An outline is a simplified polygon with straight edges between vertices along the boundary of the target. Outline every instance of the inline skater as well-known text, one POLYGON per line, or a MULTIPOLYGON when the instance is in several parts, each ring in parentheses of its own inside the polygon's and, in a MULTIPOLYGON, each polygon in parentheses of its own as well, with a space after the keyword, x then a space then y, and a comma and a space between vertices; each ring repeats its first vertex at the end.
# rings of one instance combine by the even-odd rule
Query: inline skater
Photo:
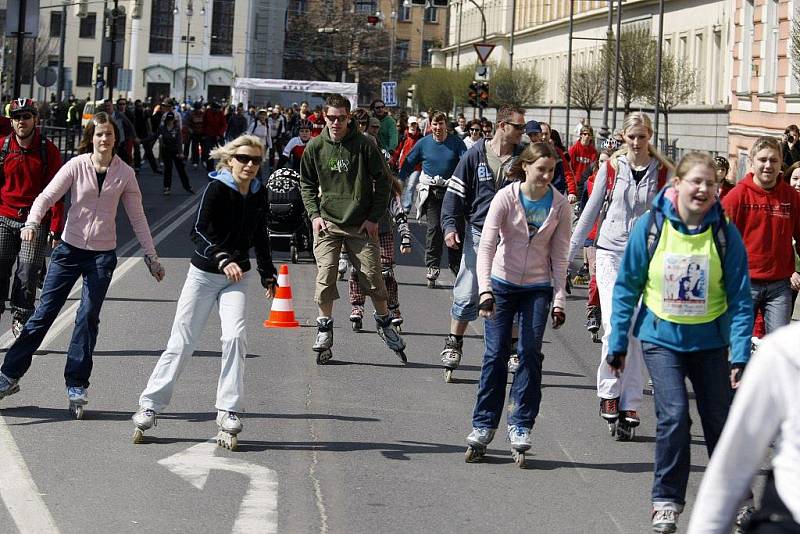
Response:
POLYGON ((298 122, 298 136, 291 138, 284 149, 278 166, 283 167, 288 161, 288 166, 294 170, 299 172, 301 159, 307 144, 311 138, 311 133, 313 125, 311 121, 303 119, 298 122))

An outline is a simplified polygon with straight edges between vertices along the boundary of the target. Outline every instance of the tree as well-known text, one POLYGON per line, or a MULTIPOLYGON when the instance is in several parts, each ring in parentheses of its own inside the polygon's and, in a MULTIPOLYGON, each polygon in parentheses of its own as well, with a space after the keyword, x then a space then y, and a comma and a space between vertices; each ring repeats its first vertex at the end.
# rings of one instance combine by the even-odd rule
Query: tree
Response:
MULTIPOLYGON (((359 82, 359 94, 369 99, 380 96, 380 82, 387 78, 391 38, 388 31, 379 24, 371 24, 368 20, 374 13, 353 12, 353 0, 328 0, 324 2, 309 2, 307 11, 288 10, 284 58, 284 77, 288 79, 339 81, 359 82)), ((401 73, 408 65, 395 61, 394 72, 401 73)))
MULTIPOLYGON (((656 44, 652 38, 648 29, 642 28, 623 29, 620 34, 620 52, 618 93, 623 102, 625 115, 631 111, 631 103, 638 98, 647 98, 648 93, 654 88, 650 83, 650 77, 651 65, 655 64, 656 44)), ((604 47, 604 64, 608 66, 613 77, 616 62, 616 46, 614 41, 607 41, 604 47)))
MULTIPOLYGON (((600 105, 604 92, 605 76, 606 70, 603 61, 599 60, 593 64, 589 64, 577 67, 573 67, 570 97, 570 104, 574 107, 584 110, 587 115, 587 119, 591 119, 591 111, 600 105)), ((562 85, 565 95, 567 92, 567 79, 565 74, 562 85)))
POLYGON ((489 82, 491 107, 498 108, 503 105, 510 105, 520 107, 529 107, 539 102, 544 88, 544 83, 536 71, 528 68, 518 67, 512 70, 505 66, 492 65, 491 78, 489 82))
MULTIPOLYGON (((668 121, 669 113, 679 105, 686 103, 697 93, 698 87, 697 72, 683 59, 671 54, 666 54, 662 56, 661 69, 661 87, 659 105, 664 116, 664 139, 669 143, 669 130, 668 121)), ((652 91, 646 98, 651 105, 655 105, 655 91, 652 91)), ((653 68, 651 88, 655 88, 655 73, 653 68)))
POLYGON ((405 95, 408 88, 412 85, 417 86, 414 95, 416 106, 419 110, 435 109, 447 112, 455 105, 464 105, 467 100, 469 86, 474 68, 468 67, 459 71, 440 68, 428 67, 411 71, 400 85, 399 95, 405 95))
POLYGON ((789 45, 790 49, 790 56, 792 67, 792 71, 796 82, 800 85, 800 9, 797 9, 793 18, 789 45))

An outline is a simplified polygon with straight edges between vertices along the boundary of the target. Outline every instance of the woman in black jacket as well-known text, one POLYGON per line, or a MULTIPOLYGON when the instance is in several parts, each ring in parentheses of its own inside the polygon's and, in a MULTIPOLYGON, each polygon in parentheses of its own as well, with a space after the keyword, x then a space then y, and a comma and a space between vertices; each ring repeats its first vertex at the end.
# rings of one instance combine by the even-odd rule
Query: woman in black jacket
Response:
POLYGON ((183 151, 182 146, 183 141, 180 129, 176 122, 174 113, 170 111, 165 114, 164 118, 164 122, 161 126, 159 132, 161 155, 164 164, 163 183, 164 189, 162 194, 167 195, 171 194, 172 172, 173 163, 177 170, 184 189, 190 194, 194 194, 185 168, 183 151))
POLYGON ((222 331, 222 367, 218 384, 216 403, 218 428, 217 443, 234 451, 237 446, 237 434, 243 429, 238 414, 242 409, 244 368, 246 353, 245 318, 246 288, 242 281, 250 268, 249 249, 255 245, 258 275, 268 298, 272 298, 277 273, 272 263, 269 241, 263 219, 267 210, 266 193, 257 177, 264 154, 264 146, 256 136, 244 135, 211 152, 211 157, 218 162, 216 171, 209 174, 210 182, 203 192, 195 225, 191 234, 195 247, 186 281, 179 299, 169 341, 140 397, 138 411, 132 416, 135 424, 134 443, 142 442, 144 431, 154 426, 157 415, 169 404, 178 376, 192 354, 214 305, 218 302, 222 331))

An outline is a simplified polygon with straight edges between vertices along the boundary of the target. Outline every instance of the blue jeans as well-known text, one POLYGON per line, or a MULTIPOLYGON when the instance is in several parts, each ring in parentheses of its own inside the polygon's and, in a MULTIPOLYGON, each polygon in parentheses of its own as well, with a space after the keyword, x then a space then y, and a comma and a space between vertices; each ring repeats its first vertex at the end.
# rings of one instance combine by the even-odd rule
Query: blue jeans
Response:
POLYGON ((419 180, 420 172, 415 170, 407 178, 402 197, 401 202, 403 209, 408 213, 411 209, 413 204, 414 194, 418 180, 419 180))
POLYGON ((729 366, 727 358, 727 348, 690 352, 678 352, 647 342, 642 342, 644 360, 653 381, 657 428, 652 501, 656 509, 671 507, 680 511, 685 503, 685 497, 690 469, 690 428, 689 399, 685 381, 687 377, 691 380, 695 394, 708 454, 711 455, 718 441, 727 417, 732 395, 729 383, 729 366))
POLYGON ((504 407, 511 343, 512 325, 516 315, 519 325, 518 353, 521 364, 514 376, 509 395, 509 407, 508 424, 532 429, 539 410, 541 399, 541 350, 544 331, 548 320, 553 293, 553 288, 517 289, 492 282, 495 305, 495 316, 485 321, 485 350, 477 399, 473 415, 473 427, 497 429, 504 407))
POLYGON ((77 248, 62 242, 52 253, 39 304, 34 314, 25 325, 20 335, 7 352, 1 370, 4 375, 14 379, 20 379, 30 367, 33 355, 40 346, 46 335, 65 303, 71 290, 79 277, 83 277, 83 288, 72 337, 67 353, 67 360, 64 374, 67 387, 88 387, 92 368, 92 356, 98 333, 100 312, 117 263, 116 251, 90 251, 77 248))
POLYGON ((476 265, 478 248, 480 243, 481 231, 472 225, 468 225, 465 232, 460 266, 453 288, 453 304, 451 310, 451 315, 454 320, 463 321, 474 321, 478 316, 478 282, 476 265))
POLYGON ((777 329, 790 323, 792 314, 793 306, 792 293, 789 279, 771 282, 763 282, 751 281, 751 293, 753 301, 753 308, 756 312, 760 307, 763 311, 766 333, 770 333, 777 329))

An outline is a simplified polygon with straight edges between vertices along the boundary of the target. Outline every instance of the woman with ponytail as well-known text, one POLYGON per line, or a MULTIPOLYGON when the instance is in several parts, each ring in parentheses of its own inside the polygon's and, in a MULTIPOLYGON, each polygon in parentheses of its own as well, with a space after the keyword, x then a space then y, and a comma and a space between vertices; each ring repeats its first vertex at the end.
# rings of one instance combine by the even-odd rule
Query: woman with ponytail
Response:
POLYGON ((597 220, 596 255, 596 279, 599 293, 603 328, 602 355, 597 374, 597 392, 600 399, 600 415, 608 423, 610 431, 617 439, 626 441, 632 439, 635 427, 640 424, 638 410, 642 400, 644 381, 644 367, 641 344, 630 335, 624 372, 613 368, 607 361, 609 340, 612 332, 611 307, 613 292, 622 257, 632 229, 639 217, 647 211, 656 195, 673 173, 673 167, 650 142, 653 132, 650 117, 643 113, 637 112, 628 115, 623 126, 624 145, 614 153, 607 163, 599 168, 591 195, 571 238, 569 254, 570 260, 580 248, 597 220))

